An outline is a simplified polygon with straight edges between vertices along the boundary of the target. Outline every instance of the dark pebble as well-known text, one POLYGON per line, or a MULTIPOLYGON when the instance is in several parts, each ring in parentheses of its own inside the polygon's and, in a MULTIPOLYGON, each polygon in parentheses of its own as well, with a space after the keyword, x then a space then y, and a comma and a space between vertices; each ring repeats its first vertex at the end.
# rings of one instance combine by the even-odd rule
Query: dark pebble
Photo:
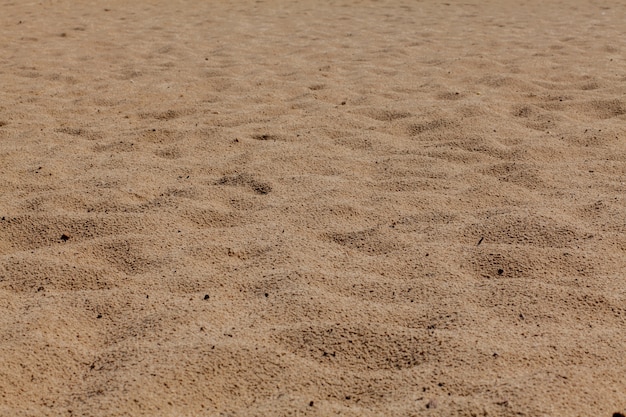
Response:
POLYGON ((204 300, 208 300, 210 297, 207 293, 204 297, 204 300))
POLYGON ((309 406, 312 407, 314 406, 314 401, 310 401, 309 406))
POLYGON ((70 236, 66 235, 67 234, 62 234, 60 238, 61 240, 65 242, 66 241, 70 239, 70 236))
POLYGON ((504 270, 502 269, 498 269, 497 272, 498 275, 502 275, 504 272, 504 270))
POLYGON ((429 409, 433 409, 437 408, 437 401, 433 399, 432 399, 426 404, 426 408, 429 409))
POLYGON ((97 320, 98 319, 102 318, 102 314, 98 314, 97 316, 97 320))
POLYGON ((619 412, 615 412, 612 417, 626 417, 623 413, 619 412))

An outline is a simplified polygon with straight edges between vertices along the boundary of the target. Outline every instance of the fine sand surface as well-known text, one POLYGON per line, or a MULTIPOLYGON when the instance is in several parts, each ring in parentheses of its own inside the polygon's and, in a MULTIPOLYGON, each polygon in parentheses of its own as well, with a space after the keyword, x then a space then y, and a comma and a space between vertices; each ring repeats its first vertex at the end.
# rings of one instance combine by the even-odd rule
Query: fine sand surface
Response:
POLYGON ((296 415, 391 416, 613 416, 626 411, 626 3, 617 0, 321 1, 3 1, 0 11, 0 416, 269 416, 296 415))

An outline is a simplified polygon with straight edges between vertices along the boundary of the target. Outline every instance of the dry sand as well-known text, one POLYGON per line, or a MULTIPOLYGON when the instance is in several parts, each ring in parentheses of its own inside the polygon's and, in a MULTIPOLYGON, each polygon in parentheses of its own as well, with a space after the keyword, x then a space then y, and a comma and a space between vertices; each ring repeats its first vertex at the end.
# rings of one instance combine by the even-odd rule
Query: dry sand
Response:
POLYGON ((623 1, 329 1, 3 1, 0 17, 0 416, 218 415, 475 416, 609 416, 626 410, 626 7, 623 1))

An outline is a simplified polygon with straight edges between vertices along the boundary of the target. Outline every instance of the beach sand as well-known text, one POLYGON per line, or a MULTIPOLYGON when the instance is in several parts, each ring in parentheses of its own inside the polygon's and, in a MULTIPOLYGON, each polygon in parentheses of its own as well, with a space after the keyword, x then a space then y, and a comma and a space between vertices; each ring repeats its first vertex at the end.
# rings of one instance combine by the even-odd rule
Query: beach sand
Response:
POLYGON ((626 409, 626 3, 619 1, 408 1, 92 1, 44 0, 37 2, 2 2, 0 19, 0 416, 166 416, 322 415, 365 416, 611 416, 626 409))

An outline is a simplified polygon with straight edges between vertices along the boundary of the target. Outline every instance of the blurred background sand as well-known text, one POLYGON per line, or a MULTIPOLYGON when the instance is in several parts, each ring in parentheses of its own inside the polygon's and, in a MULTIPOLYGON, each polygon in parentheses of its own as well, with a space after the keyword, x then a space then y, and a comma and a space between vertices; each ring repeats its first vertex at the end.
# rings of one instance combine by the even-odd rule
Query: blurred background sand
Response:
POLYGON ((626 410, 626 4, 618 1, 265 1, 47 1, 1 3, 0 16, 0 416, 202 415, 489 416, 609 416, 626 410))

